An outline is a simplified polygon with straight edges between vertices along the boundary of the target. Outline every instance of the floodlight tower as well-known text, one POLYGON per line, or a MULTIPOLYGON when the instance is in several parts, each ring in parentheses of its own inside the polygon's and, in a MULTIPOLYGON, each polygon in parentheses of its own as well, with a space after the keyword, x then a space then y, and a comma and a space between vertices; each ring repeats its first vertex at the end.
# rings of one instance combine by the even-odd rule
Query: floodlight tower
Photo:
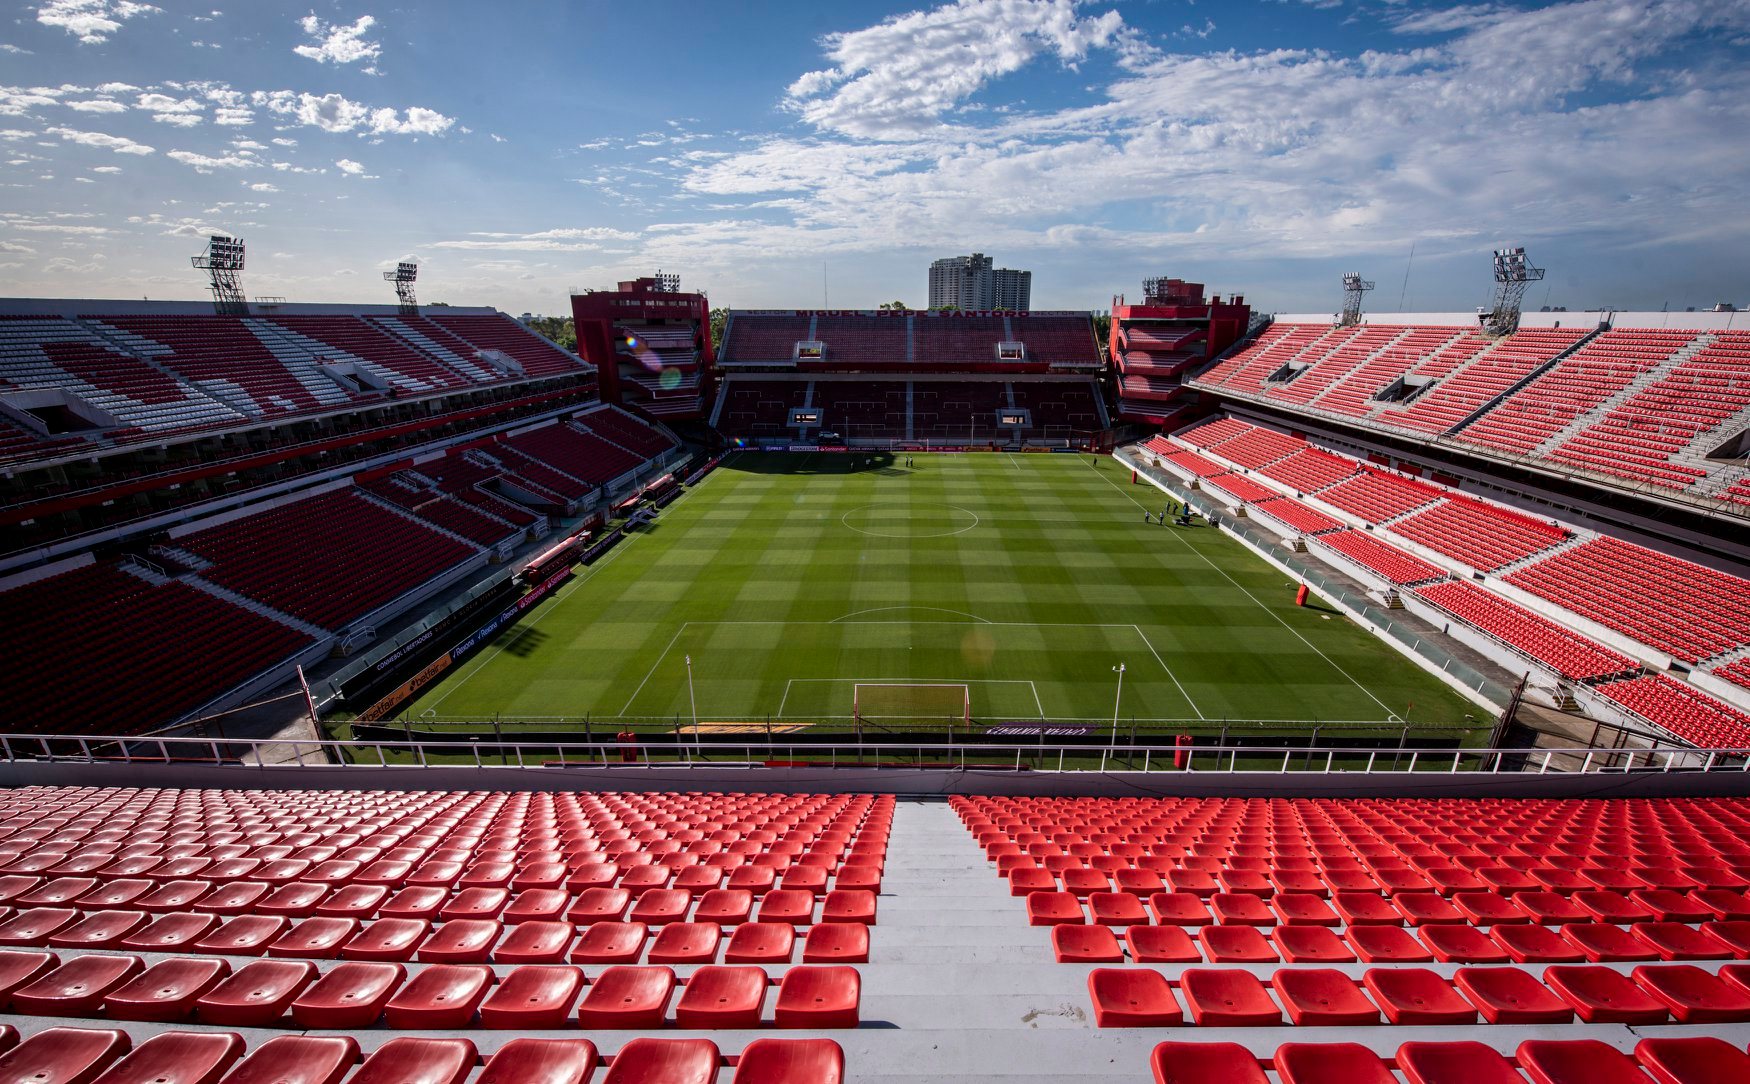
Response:
POLYGON ((417 262, 400 262, 394 271, 384 271, 383 279, 394 284, 399 303, 400 315, 417 315, 418 311, 415 288, 418 270, 417 262))
POLYGON ((654 284, 651 291, 663 293, 680 293, 680 276, 676 274, 666 274, 658 270, 653 278, 654 284))
POLYGON ((1354 326, 1360 322, 1363 296, 1366 292, 1375 289, 1375 282, 1362 279, 1359 273, 1351 272, 1343 275, 1342 280, 1344 299, 1342 311, 1337 315, 1337 326, 1342 327, 1354 326))
POLYGON ((245 245, 241 238, 218 235, 211 235, 204 254, 190 258, 194 268, 208 272, 210 289, 214 298, 215 310, 220 313, 247 314, 247 303, 241 281, 241 273, 245 267, 245 245))
POLYGON ((1546 271, 1532 265, 1523 246, 1495 250, 1493 254, 1493 272, 1496 285, 1491 310, 1480 317, 1483 330, 1490 335, 1507 335, 1518 328, 1523 298, 1527 285, 1543 279, 1546 271))

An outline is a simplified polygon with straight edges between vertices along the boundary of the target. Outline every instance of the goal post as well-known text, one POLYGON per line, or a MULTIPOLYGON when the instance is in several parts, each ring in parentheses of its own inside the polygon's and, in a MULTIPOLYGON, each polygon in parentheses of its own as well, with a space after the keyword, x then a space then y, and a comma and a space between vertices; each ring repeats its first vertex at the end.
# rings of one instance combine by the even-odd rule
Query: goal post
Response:
POLYGON ((969 685, 956 683, 856 683, 853 687, 853 717, 858 724, 911 723, 971 724, 969 685))

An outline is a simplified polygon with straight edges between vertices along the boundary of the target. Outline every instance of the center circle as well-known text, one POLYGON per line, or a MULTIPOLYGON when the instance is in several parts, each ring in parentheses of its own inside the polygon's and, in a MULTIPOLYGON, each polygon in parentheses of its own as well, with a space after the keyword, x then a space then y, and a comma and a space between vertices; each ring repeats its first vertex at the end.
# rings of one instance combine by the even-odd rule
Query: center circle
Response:
POLYGON ((978 516, 969 510, 956 506, 916 506, 901 504, 880 504, 866 506, 848 511, 840 518, 843 525, 856 532, 876 537, 910 539, 922 539, 952 536, 968 531, 979 524, 978 516))

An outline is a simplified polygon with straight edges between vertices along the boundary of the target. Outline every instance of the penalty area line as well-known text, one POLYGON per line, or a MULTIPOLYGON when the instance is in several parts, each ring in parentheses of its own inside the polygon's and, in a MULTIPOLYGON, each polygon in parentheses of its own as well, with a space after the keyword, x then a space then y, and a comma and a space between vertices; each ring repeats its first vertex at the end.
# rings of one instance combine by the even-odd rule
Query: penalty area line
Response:
MULTIPOLYGON (((1264 612, 1322 658, 1339 674, 1385 711, 1388 717, 1393 714, 1392 709, 1369 689, 1345 670, 1339 664, 1242 585, 1227 572, 1198 549, 1192 546, 1175 531, 1170 533, 1175 541, 1196 556, 1254 602, 1264 612)), ((1123 487, 1104 475, 1100 475, 1105 481, 1127 499, 1146 511, 1147 507, 1126 492, 1123 487)), ((1114 462, 1126 463, 1114 456, 1114 462)))

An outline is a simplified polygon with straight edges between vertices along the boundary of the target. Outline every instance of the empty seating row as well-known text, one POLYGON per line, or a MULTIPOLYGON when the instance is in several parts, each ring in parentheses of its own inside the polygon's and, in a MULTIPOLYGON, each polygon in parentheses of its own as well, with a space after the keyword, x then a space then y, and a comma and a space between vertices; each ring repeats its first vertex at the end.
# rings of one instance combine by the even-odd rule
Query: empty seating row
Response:
MULTIPOLYGON (((127 1031, 55 1026, 21 1040, 9 1025, 0 1034, 0 1074, 9 1079, 78 1084, 338 1084, 344 1079, 349 1084, 463 1084, 482 1059, 473 1041, 463 1038, 394 1038, 361 1059, 360 1043, 350 1036, 277 1036, 251 1046, 237 1033, 166 1031, 134 1044, 127 1031)), ((713 1082, 726 1060, 716 1043, 704 1038, 639 1038, 626 1041, 613 1056, 604 1056, 590 1039, 512 1039, 486 1058, 480 1080, 540 1084, 648 1084, 713 1082)), ((831 1039, 760 1039, 751 1042, 735 1060, 732 1084, 842 1084, 845 1060, 842 1048, 831 1039)))
POLYGON ((1505 581, 1686 662, 1695 662, 1750 643, 1750 581, 1611 537, 1600 536, 1509 573, 1505 581))
POLYGON ((1589 1022, 1710 1024, 1750 1021, 1750 964, 1727 964, 1717 974, 1694 964, 1640 965, 1629 976, 1604 965, 1551 965, 1540 978, 1515 967, 1462 967, 1449 980, 1431 969, 1392 967, 1368 969, 1359 983, 1341 970, 1329 968, 1281 968, 1266 983, 1247 970, 1190 968, 1172 979, 1152 968, 1095 968, 1087 978, 1096 1022, 1099 1027, 1177 1027, 1187 1022, 1180 996, 1189 1010, 1189 1022, 1200 1027, 1263 1027, 1283 1025, 1320 1026, 1417 1025, 1475 1025, 1479 1015, 1490 1024, 1568 1024, 1579 1018, 1589 1022))
POLYGON ((1702 748, 1750 749, 1750 715, 1739 710, 1665 674, 1647 674, 1638 677, 1596 686, 1599 694, 1680 738, 1702 748))
POLYGON ((762 1028, 769 987, 776 986, 771 1020, 779 1028, 847 1028, 857 1026, 860 997, 859 973, 850 966, 796 965, 774 980, 758 965, 704 965, 681 979, 669 965, 610 966, 589 978, 580 966, 524 963, 501 975, 486 965, 447 963, 426 966, 410 975, 400 963, 351 961, 323 969, 306 959, 258 960, 233 969, 224 959, 169 959, 147 966, 139 956, 107 953, 77 956, 63 962, 49 953, 0 952, 0 994, 14 1013, 27 1016, 106 1018, 166 1023, 197 1022, 228 1027, 274 1027, 289 1015, 296 1027, 351 1030, 371 1027, 381 1020, 391 1029, 464 1029, 478 1017, 482 1028, 559 1029, 573 1020, 589 1029, 663 1028, 670 1020, 680 1029, 762 1028))
POLYGON ((1058 923, 1051 926, 1053 950, 1059 963, 1121 963, 1128 959, 1139 964, 1180 963, 1184 964, 1363 963, 1565 964, 1744 959, 1750 944, 1750 922, 1736 919, 1702 924, 1699 930, 1683 923, 1641 923, 1627 929, 1607 923, 1571 922, 1559 930, 1539 924, 1499 923, 1488 934, 1466 925, 1445 924, 1425 926, 1413 934, 1398 926, 1357 924, 1341 931, 1320 925, 1280 925, 1268 931, 1247 925, 1214 924, 1197 927, 1132 924, 1124 927, 1122 944, 1113 928, 1103 924, 1058 923))
POLYGON ((9 664, 20 678, 0 682, 0 706, 15 728, 41 732, 88 731, 94 718, 131 730, 150 730, 167 724, 313 643, 306 634, 182 582, 155 582, 108 561, 77 568, 0 592, 0 625, 7 629, 9 664))
POLYGON ((1515 454, 1533 453, 1551 437, 1623 390, 1638 378, 1653 371, 1694 340, 1695 332, 1643 332, 1615 329, 1600 334, 1460 432, 1461 439, 1515 454), (1656 336, 1656 345, 1643 342, 1650 334, 1656 336))
MULTIPOLYGON (((1009 871, 1010 894, 1024 897, 1031 925, 1091 922, 1100 925, 1159 924, 1185 926, 1413 926, 1542 924, 1737 921, 1747 916, 1742 894, 1732 889, 1701 887, 1613 889, 1579 887, 1565 894, 1543 886, 1529 871, 1515 872, 1513 892, 1494 887, 1465 867, 1431 867, 1423 873, 1402 868, 1381 875, 1378 887, 1325 889, 1323 881, 1365 881, 1336 870, 1279 870, 1270 875, 1256 869, 1224 869, 1217 878, 1204 871, 1170 870, 1165 876, 1165 890, 1148 891, 1159 880, 1149 868, 1119 872, 1119 879, 1136 887, 1114 891, 1104 870, 1073 866, 1057 871, 1063 890, 1054 890, 1052 871, 1020 867, 1009 871), (1278 889, 1304 881, 1309 891, 1278 889)), ((1612 870, 1606 876, 1618 884, 1626 871, 1612 870)))
POLYGON ((1356 516, 1367 523, 1376 525, 1428 505, 1446 496, 1445 490, 1369 468, 1363 468, 1362 473, 1318 493, 1318 499, 1356 516))
POLYGON ((479 552, 476 548, 424 527, 410 517, 392 511, 345 490, 336 490, 273 508, 179 537, 175 544, 215 564, 201 572, 203 578, 323 628, 339 630, 479 552))
POLYGON ((1258 501, 1251 506, 1254 511, 1279 520, 1303 534, 1310 535, 1343 529, 1345 524, 1292 497, 1279 496, 1258 501))
POLYGON ((1455 580, 1419 588, 1415 595, 1481 631, 1519 653, 1551 669, 1560 677, 1575 680, 1587 680, 1639 671, 1639 663, 1467 581, 1455 580))
POLYGON ((1448 572, 1378 539, 1363 531, 1347 529, 1314 535, 1314 540, 1356 565, 1394 585, 1404 586, 1449 579, 1448 572))
POLYGON ((1237 472, 1226 472, 1203 480, 1204 487, 1229 494, 1239 503, 1247 504, 1276 499, 1283 499, 1277 491, 1264 486, 1237 472))
POLYGON ((1716 1084, 1750 1075, 1750 1056, 1732 1044, 1711 1036, 1641 1038, 1631 1056, 1598 1039, 1525 1039, 1510 1056, 1481 1041, 1418 1041, 1401 1044, 1390 1059, 1359 1043, 1286 1043, 1263 1059, 1238 1043, 1168 1042, 1156 1045, 1150 1060, 1156 1084, 1267 1084, 1266 1068, 1274 1069, 1281 1084, 1401 1084, 1546 1084, 1716 1084))
POLYGON ((1390 531, 1486 573, 1525 559, 1561 543, 1570 536, 1564 528, 1463 497, 1451 496, 1447 500, 1395 522, 1390 531))

